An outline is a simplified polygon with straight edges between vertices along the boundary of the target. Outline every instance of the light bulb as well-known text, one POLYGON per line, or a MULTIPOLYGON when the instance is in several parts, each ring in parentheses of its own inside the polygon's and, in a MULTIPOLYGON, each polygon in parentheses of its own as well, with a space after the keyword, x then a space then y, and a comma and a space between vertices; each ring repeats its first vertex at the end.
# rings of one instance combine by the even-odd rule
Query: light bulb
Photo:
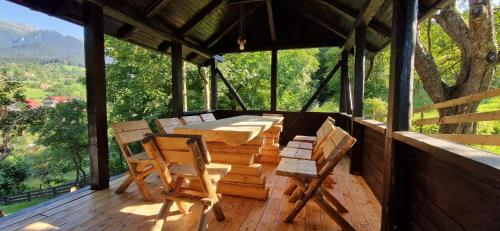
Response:
POLYGON ((240 45, 239 48, 240 50, 244 50, 244 45, 240 45))

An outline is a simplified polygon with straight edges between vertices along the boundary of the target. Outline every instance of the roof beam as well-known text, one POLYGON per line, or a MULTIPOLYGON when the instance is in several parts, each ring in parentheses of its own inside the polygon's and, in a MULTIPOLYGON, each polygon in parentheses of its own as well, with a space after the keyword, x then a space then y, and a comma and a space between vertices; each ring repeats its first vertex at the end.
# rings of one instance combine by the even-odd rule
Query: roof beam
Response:
POLYGON ((228 4, 227 2, 228 5, 241 4, 251 3, 258 2, 262 2, 266 0, 228 0, 228 4))
POLYGON ((163 25, 160 25, 151 20, 147 18, 142 17, 134 13, 130 9, 126 9, 122 3, 118 1, 114 0, 88 0, 99 5, 103 8, 106 15, 112 17, 121 22, 126 23, 145 31, 150 34, 165 40, 169 40, 182 43, 185 46, 190 48, 196 52, 203 57, 210 58, 212 55, 210 51, 190 41, 189 41, 167 29, 165 29, 163 25))
MULTIPOLYGON (((149 5, 147 9, 142 12, 142 16, 149 18, 155 15, 156 14, 167 5, 170 1, 171 0, 155 0, 154 2, 149 5)), ((119 38, 125 39, 129 37, 138 30, 134 27, 129 24, 126 24, 119 28, 117 34, 119 38)))
POLYGON ((213 34, 209 39, 208 38, 204 44, 205 47, 209 48, 216 44, 220 39, 221 39, 236 26, 238 25, 240 21, 246 18, 246 17, 250 15, 258 9, 263 3, 264 2, 261 2, 251 9, 249 11, 245 12, 246 13, 237 19, 239 20, 237 20, 227 27, 225 27, 226 29, 217 33, 213 34))
POLYGON ((352 28, 348 36, 347 35, 346 41, 344 45, 343 50, 349 52, 352 48, 354 45, 354 41, 355 33, 356 29, 360 26, 367 26, 376 14, 385 1, 383 0, 372 0, 367 2, 365 6, 358 15, 358 16, 353 24, 352 28))
POLYGON ((327 23, 322 19, 317 16, 310 13, 306 11, 302 8, 298 6, 293 3, 289 2, 286 0, 281 0, 281 2, 285 4, 289 7, 293 9, 309 19, 314 22, 320 25, 326 29, 343 38, 346 39, 348 35, 340 28, 334 25, 329 25, 331 24, 327 23))
POLYGON ((55 2, 60 4, 54 4, 55 6, 50 10, 50 14, 53 15, 58 15, 63 16, 70 10, 75 7, 77 3, 72 0, 63 0, 61 1, 55 2))
MULTIPOLYGON (((351 8, 336 1, 328 0, 316 0, 316 2, 318 2, 330 8, 343 15, 347 18, 353 21, 354 21, 359 13, 357 10, 351 9, 351 8)), ((372 20, 368 25, 368 29, 372 31, 380 34, 387 37, 390 37, 391 35, 390 27, 389 27, 382 23, 378 21, 372 20)))
POLYGON ((186 34, 191 30, 200 22, 206 17, 209 15, 222 4, 222 3, 228 1, 226 0, 215 0, 211 1, 196 14, 191 18, 179 29, 177 33, 182 36, 186 34))
POLYGON ((267 13, 269 26, 270 30, 271 39, 273 43, 275 43, 277 39, 276 36, 275 26, 274 21, 272 5, 271 0, 266 0, 267 13))

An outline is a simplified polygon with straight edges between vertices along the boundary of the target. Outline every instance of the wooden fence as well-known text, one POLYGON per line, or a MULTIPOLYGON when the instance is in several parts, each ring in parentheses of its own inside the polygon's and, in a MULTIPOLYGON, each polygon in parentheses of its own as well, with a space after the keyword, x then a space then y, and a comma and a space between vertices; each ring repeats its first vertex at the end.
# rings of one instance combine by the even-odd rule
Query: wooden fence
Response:
MULTIPOLYGON (((439 117, 429 118, 423 118, 423 113, 430 110, 434 110, 472 103, 488 98, 500 96, 500 88, 466 96, 421 107, 422 108, 415 109, 413 113, 420 113, 422 118, 412 121, 414 125, 420 126, 438 124, 470 123, 472 122, 500 120, 500 110, 488 112, 479 112, 439 117)), ((464 134, 432 134, 431 136, 463 144, 475 144, 500 146, 500 135, 486 135, 464 134)))
POLYGON ((33 199, 40 198, 56 197, 56 196, 70 192, 72 187, 80 188, 89 183, 89 178, 83 180, 71 182, 61 185, 44 189, 36 190, 29 191, 13 195, 3 196, 0 197, 0 204, 8 204, 21 202, 25 201, 29 201, 33 199))

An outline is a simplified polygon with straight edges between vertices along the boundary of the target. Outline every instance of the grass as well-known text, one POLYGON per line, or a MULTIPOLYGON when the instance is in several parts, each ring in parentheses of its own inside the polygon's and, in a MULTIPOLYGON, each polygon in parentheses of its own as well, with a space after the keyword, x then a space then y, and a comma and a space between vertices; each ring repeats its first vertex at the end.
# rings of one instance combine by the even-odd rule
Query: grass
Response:
POLYGON ((39 89, 26 87, 24 92, 27 99, 28 98, 37 99, 42 100, 46 98, 48 94, 47 92, 42 89, 39 89))
POLYGON ((30 201, 21 202, 7 205, 0 205, 0 208, 3 208, 5 213, 8 215, 21 210, 35 205, 46 201, 49 199, 47 198, 38 198, 30 201))
MULTIPOLYGON (((46 183, 42 183, 42 179, 39 177, 31 177, 29 178, 23 182, 26 186, 28 191, 29 190, 35 190, 40 189, 40 183, 42 186, 42 188, 47 188, 47 184, 46 183)), ((62 180, 60 184, 71 182, 75 180, 76 172, 77 171, 71 171, 63 175, 57 176, 55 176, 49 175, 49 178, 57 178, 62 180)), ((51 184, 51 186, 57 186, 58 184, 51 184)))

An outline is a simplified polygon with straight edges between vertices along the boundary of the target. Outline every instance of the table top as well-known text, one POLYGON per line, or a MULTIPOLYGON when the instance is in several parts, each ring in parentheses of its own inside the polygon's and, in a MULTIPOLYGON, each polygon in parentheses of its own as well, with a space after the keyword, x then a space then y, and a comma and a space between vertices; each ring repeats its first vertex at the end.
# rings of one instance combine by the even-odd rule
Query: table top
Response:
POLYGON ((203 123, 193 124, 181 126, 174 128, 174 133, 181 134, 190 134, 203 135, 207 142, 223 142, 232 146, 243 144, 253 139, 274 125, 282 122, 283 117, 269 116, 264 116, 242 115, 244 116, 239 116, 216 120, 214 121, 208 121, 203 123))

